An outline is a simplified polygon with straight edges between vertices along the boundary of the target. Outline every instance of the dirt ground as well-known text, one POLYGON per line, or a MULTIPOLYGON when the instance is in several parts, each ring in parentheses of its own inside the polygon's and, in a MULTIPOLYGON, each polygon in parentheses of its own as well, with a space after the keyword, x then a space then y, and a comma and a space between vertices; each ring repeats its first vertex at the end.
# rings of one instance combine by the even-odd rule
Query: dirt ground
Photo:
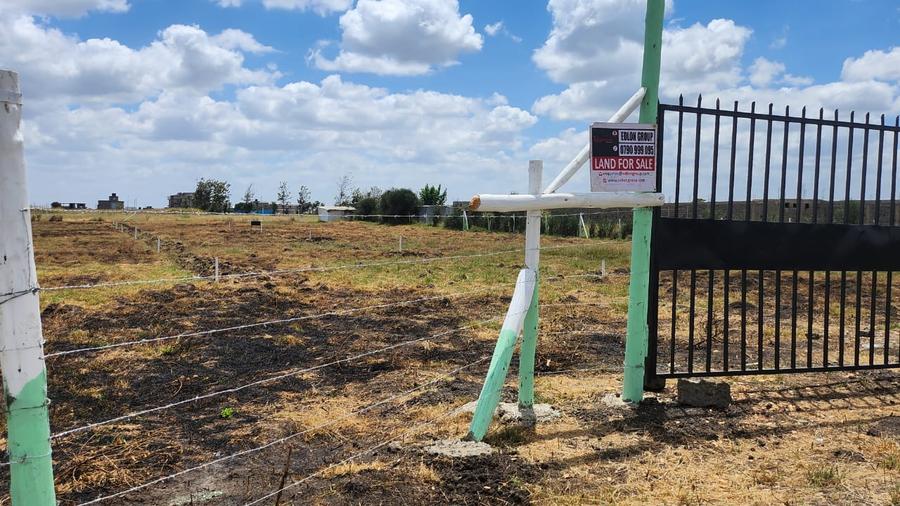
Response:
MULTIPOLYGON (((142 489, 108 499, 103 504, 244 504, 263 498, 269 504, 900 504, 900 376, 894 371, 730 378, 734 402, 727 410, 679 407, 672 382, 636 409, 607 407, 600 399, 620 389, 627 296, 627 242, 546 237, 542 254, 542 309, 537 361, 536 397, 560 410, 563 417, 532 429, 495 422, 486 440, 495 448, 490 456, 459 459, 432 456, 423 449, 431 440, 464 437, 471 416, 455 409, 477 397, 522 257, 523 238, 517 235, 451 231, 417 225, 388 226, 368 223, 316 223, 307 219, 266 218, 260 231, 242 217, 64 214, 63 222, 35 221, 34 232, 39 277, 44 288, 164 277, 172 282, 46 291, 41 295, 54 434, 172 403, 176 405, 53 439, 57 492, 62 504, 77 504, 166 478, 142 489), (56 353, 156 338, 146 344, 51 356, 56 353), (176 338, 169 337, 285 319, 290 321, 176 338), (189 277, 212 275, 216 257, 224 277, 219 283, 189 277), (258 276, 237 275, 270 270, 288 271, 258 276), (431 258, 475 254, 485 256, 437 260, 431 258), (596 278, 603 260, 609 275, 596 278), (228 393, 189 401, 218 390, 228 393), (280 497, 266 496, 287 485, 280 497), (112 226, 127 219, 125 231, 112 226)), ((503 399, 516 401, 516 362, 514 358, 503 399)))

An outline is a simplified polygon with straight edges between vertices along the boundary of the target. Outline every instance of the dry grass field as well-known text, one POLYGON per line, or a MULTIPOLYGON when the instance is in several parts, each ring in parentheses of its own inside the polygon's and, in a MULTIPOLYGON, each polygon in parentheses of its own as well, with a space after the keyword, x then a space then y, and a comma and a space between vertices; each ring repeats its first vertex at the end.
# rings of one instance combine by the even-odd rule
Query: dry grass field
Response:
MULTIPOLYGON (((900 377, 896 371, 747 377, 730 380, 735 401, 727 410, 681 408, 674 400, 674 382, 634 410, 605 407, 600 399, 620 388, 626 318, 628 242, 544 237, 536 396, 563 412, 559 419, 530 429, 495 422, 486 440, 496 449, 490 456, 453 460, 423 451, 429 440, 464 437, 471 416, 455 409, 477 397, 523 255, 521 235, 453 231, 416 225, 391 226, 360 222, 318 223, 309 218, 264 218, 262 230, 251 228, 247 217, 62 213, 62 222, 43 214, 33 223, 39 279, 44 288, 146 279, 170 279, 156 284, 126 284, 86 289, 49 290, 41 293, 53 433, 124 417, 53 439, 57 493, 62 504, 78 504, 170 476, 145 488, 106 500, 102 504, 246 504, 264 497, 265 504, 900 504, 900 377), (215 257, 220 260, 221 282, 187 277, 212 275, 215 257), (68 354, 63 352, 135 341, 150 342, 68 354), (113 219, 139 229, 140 236, 113 228, 113 219), (609 275, 595 277, 604 259, 609 275), (287 485, 281 497, 265 496, 287 485)), ((503 397, 515 401, 515 358, 503 397)))

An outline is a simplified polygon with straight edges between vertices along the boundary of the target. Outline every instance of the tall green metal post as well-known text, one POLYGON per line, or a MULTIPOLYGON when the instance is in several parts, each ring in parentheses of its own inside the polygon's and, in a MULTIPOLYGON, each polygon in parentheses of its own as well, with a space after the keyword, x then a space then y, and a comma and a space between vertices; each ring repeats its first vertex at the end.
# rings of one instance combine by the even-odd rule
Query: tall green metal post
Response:
MULTIPOLYGON (((652 209, 642 208, 633 210, 632 248, 627 329, 622 399, 628 402, 641 402, 643 395, 645 358, 648 352, 648 327, 647 320, 649 289, 650 245, 652 218, 652 209)), ((657 123, 659 81, 661 61, 662 32, 665 7, 665 0, 648 0, 645 24, 645 36, 641 86, 646 90, 640 109, 639 122, 644 123, 657 123)))

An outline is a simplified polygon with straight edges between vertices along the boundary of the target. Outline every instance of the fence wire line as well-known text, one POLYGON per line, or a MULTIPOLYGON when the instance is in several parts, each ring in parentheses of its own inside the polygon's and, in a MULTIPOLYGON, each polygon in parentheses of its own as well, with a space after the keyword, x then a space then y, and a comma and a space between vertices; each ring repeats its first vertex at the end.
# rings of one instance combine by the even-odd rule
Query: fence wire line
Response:
POLYGON ((261 451, 286 442, 302 435, 325 428, 408 396, 419 391, 430 390, 430 387, 455 376, 464 370, 487 361, 492 357, 488 355, 480 359, 450 371, 428 382, 389 397, 370 405, 357 409, 337 418, 333 418, 316 426, 293 433, 260 446, 244 450, 197 465, 116 493, 100 497, 81 504, 83 506, 98 503, 110 499, 122 496, 145 488, 216 464, 261 451))
MULTIPOLYGON (((380 304, 294 317, 240 325, 223 328, 192 332, 159 337, 142 339, 104 345, 59 351, 44 355, 45 359, 68 355, 93 352, 165 341, 169 340, 203 336, 226 332, 309 320, 386 308, 396 307, 439 299, 460 297, 493 291, 499 288, 518 285, 523 282, 517 281, 513 283, 493 285, 469 291, 450 294, 444 294, 403 301, 380 304)), ((579 277, 594 277, 594 274, 587 273, 562 276, 551 276, 545 280, 549 281, 579 277)), ((550 306, 555 304, 546 304, 550 306)))
MULTIPOLYGON (((264 271, 254 271, 243 273, 226 274, 220 275, 218 279, 229 279, 268 276, 308 272, 324 272, 349 269, 356 269, 397 265, 419 264, 430 263, 441 261, 504 255, 516 252, 541 251, 547 251, 572 248, 597 246, 594 244, 567 244, 569 245, 548 246, 533 248, 521 248, 505 250, 494 252, 447 256, 380 262, 360 263, 326 267, 310 267, 264 271)), ((77 290, 148 284, 155 284, 188 281, 207 281, 216 279, 216 275, 200 276, 195 275, 175 278, 162 278, 143 280, 135 280, 76 285, 66 285, 42 288, 38 288, 39 291, 77 290)), ((12 293, 7 293, 0 296, 6 296, 12 293)))
POLYGON ((199 401, 226 394, 235 393, 253 387, 282 380, 288 378, 336 365, 349 362, 388 351, 405 346, 434 339, 466 330, 472 329, 482 325, 500 320, 499 316, 439 333, 397 343, 329 362, 304 368, 294 368, 281 371, 277 375, 232 388, 220 390, 163 405, 134 412, 98 422, 91 423, 51 435, 50 439, 56 439, 102 426, 169 409, 182 405, 199 401))
POLYGON ((361 457, 369 454, 379 449, 403 438, 425 427, 433 425, 444 418, 452 415, 460 406, 459 406, 438 416, 420 423, 392 437, 362 451, 356 453, 336 463, 318 470, 300 480, 280 488, 250 502, 244 504, 244 506, 252 506, 272 497, 283 491, 297 486, 323 473, 340 466, 351 462, 361 457))
MULTIPOLYGON (((224 328, 201 331, 182 333, 173 335, 142 339, 55 352, 43 355, 45 359, 75 354, 94 352, 130 346, 134 346, 159 342, 175 339, 197 337, 252 328, 317 319, 333 316, 338 316, 376 309, 381 309, 446 298, 453 298, 493 291, 510 285, 500 284, 464 292, 432 296, 409 300, 320 313, 234 326, 224 328)), ((569 278, 597 278, 603 276, 592 273, 582 273, 578 274, 550 276, 545 281, 563 280, 569 278)), ((600 305, 596 303, 554 303, 542 304, 542 307, 588 305, 600 305)), ((514 287, 521 282, 517 282, 510 284, 514 287)))

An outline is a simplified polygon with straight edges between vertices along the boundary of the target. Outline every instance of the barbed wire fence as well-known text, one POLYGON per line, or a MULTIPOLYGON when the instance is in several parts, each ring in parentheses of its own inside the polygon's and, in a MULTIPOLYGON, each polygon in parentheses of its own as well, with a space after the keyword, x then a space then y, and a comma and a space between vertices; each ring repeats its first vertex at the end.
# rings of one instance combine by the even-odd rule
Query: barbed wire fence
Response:
MULTIPOLYGON (((94 431, 103 427, 113 428, 123 423, 186 406, 196 405, 205 400, 237 393, 390 352, 402 348, 436 342, 455 334, 471 333, 500 322, 501 317, 480 320, 436 333, 418 336, 391 334, 396 337, 404 337, 401 341, 311 365, 299 365, 269 373, 260 379, 136 410, 102 420, 92 421, 54 432, 49 436, 55 444, 60 444, 73 435, 94 431)), ((507 283, 479 287, 458 292, 357 306, 196 331, 136 339, 125 337, 109 339, 107 343, 53 351, 44 355, 45 360, 58 360, 73 356, 88 356, 117 349, 157 344, 168 341, 233 334, 243 330, 266 328, 304 321, 358 315, 363 313, 396 309, 405 306, 424 307, 428 302, 454 300, 486 293, 509 293, 508 289, 517 283, 507 283)), ((108 281, 32 288, 31 293, 38 291, 59 292, 63 295, 82 290, 105 290, 126 286, 148 286, 173 283, 218 281, 224 279, 239 281, 301 273, 392 267, 409 267, 437 262, 457 262, 474 259, 524 253, 522 248, 477 253, 394 260, 284 269, 254 270, 220 275, 108 281)), ((343 415, 256 446, 212 459, 113 493, 93 498, 81 504, 96 504, 127 495, 182 476, 292 441, 300 436, 338 425, 344 421, 434 389, 445 382, 454 381, 465 371, 474 372, 474 368, 490 359, 489 349, 480 358, 466 363, 423 383, 370 404, 361 405, 343 415)), ((304 483, 337 467, 368 455, 393 442, 416 433, 447 418, 455 410, 450 410, 387 437, 377 443, 351 455, 336 463, 316 470, 299 480, 293 481, 246 504, 256 504, 304 483)), ((603 277, 599 270, 543 277, 543 281, 552 282, 603 277)), ((535 249, 548 251, 590 248, 591 244, 579 243, 540 247, 535 249)), ((545 307, 564 309, 580 305, 599 305, 598 303, 562 302, 541 305, 545 307)), ((0 295, 0 303, 22 294, 9 292, 0 295)), ((579 329, 574 332, 590 332, 594 329, 579 329)))

